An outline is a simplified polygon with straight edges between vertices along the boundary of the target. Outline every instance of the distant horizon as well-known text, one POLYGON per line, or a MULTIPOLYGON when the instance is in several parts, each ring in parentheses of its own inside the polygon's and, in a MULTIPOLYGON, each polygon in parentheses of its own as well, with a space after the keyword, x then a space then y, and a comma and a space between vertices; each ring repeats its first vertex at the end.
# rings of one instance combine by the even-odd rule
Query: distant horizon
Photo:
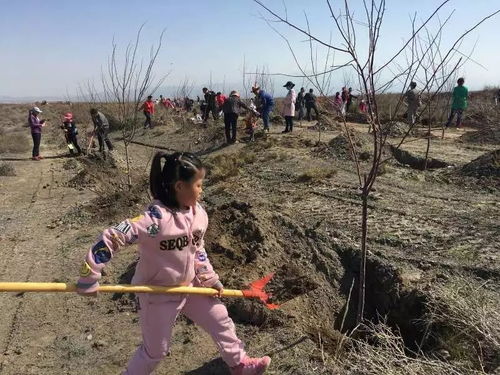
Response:
MULTIPOLYGON (((0 104, 34 104, 38 102, 47 101, 48 104, 53 103, 63 103, 69 101, 73 103, 87 103, 90 101, 75 99, 69 99, 61 97, 54 96, 40 97, 36 96, 28 97, 11 97, 0 95, 0 104)), ((480 93, 490 91, 495 91, 500 89, 500 86, 490 87, 484 87, 483 89, 473 90, 469 89, 469 93, 480 93)), ((399 91, 387 92, 377 95, 399 95, 402 93, 399 91)), ((286 92, 282 95, 275 95, 274 98, 278 99, 286 97, 286 92)), ((154 99, 158 99, 160 94, 156 95, 153 95, 154 99)), ((196 100, 196 95, 188 97, 192 99, 196 100)), ((168 96, 164 95, 164 97, 169 98, 174 98, 174 96, 168 96)), ((326 95, 329 97, 333 97, 335 95, 326 95)), ((202 100, 204 95, 199 95, 202 100)), ((96 103, 106 103, 105 101, 96 103)), ((445 95, 446 91, 441 93, 445 95)), ((251 98, 250 94, 247 99, 251 98)), ((451 94, 451 90, 447 92, 451 94)))

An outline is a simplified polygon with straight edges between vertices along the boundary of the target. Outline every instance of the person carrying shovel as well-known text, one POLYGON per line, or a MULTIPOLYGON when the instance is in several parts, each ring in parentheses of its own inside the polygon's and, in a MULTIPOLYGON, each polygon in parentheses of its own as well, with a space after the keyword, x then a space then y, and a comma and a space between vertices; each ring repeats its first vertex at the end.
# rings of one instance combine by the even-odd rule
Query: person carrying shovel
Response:
POLYGON ((65 138, 71 155, 74 155, 76 149, 77 155, 81 155, 81 149, 78 143, 77 136, 78 132, 76 126, 72 113, 69 112, 64 115, 63 121, 61 127, 64 131, 65 138))
POLYGON ((91 117, 94 125, 94 134, 97 134, 99 146, 99 151, 104 153, 104 143, 107 146, 109 151, 113 151, 113 146, 110 141, 108 137, 109 129, 109 123, 107 119, 104 114, 98 111, 95 107, 90 110, 91 117))
MULTIPOLYGON (((198 286, 217 289, 219 297, 223 294, 224 288, 213 268, 204 247, 204 237, 208 223, 207 214, 199 202, 205 170, 200 160, 194 154, 177 152, 169 155, 161 152, 155 155, 152 162, 150 176, 150 189, 154 200, 143 214, 105 230, 87 254, 77 284, 77 291, 84 295, 94 295, 99 288, 99 282, 103 268, 124 245, 135 243, 139 245, 140 256, 132 284, 147 284, 161 286, 198 286)), ((237 337, 233 323, 224 304, 217 298, 210 296, 183 294, 151 294, 139 293, 139 317, 143 341, 128 364, 125 375, 140 375, 151 374, 169 350, 173 325, 178 314, 182 313, 207 331, 215 342, 232 375, 259 375, 264 373, 271 361, 270 357, 250 358, 245 352, 243 343, 237 337)))

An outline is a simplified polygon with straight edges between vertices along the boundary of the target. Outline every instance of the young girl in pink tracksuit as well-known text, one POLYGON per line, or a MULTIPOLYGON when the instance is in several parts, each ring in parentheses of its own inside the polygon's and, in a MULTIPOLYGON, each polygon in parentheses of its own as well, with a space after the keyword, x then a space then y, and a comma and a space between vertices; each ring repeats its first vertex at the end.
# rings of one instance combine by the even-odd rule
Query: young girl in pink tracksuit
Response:
MULTIPOLYGON (((205 170, 200 160, 192 153, 177 153, 170 155, 158 152, 153 159, 150 177, 150 189, 155 199, 143 214, 105 230, 97 242, 88 252, 78 280, 78 290, 80 294, 94 294, 98 288, 102 270, 120 248, 128 244, 137 243, 140 255, 132 283, 166 286, 199 286, 215 288, 222 294, 223 286, 208 259, 203 239, 208 223, 207 214, 198 201, 202 192, 202 182, 205 175, 205 170)), ((251 358, 246 355, 243 344, 236 335, 234 325, 228 314, 226 307, 216 298, 210 296, 146 294, 139 293, 139 318, 142 330, 143 342, 128 364, 125 375, 150 375, 169 350, 173 325, 178 314, 182 313, 206 330, 215 342, 223 360, 229 365, 232 375, 252 375, 263 374, 271 361, 270 357, 251 358)))

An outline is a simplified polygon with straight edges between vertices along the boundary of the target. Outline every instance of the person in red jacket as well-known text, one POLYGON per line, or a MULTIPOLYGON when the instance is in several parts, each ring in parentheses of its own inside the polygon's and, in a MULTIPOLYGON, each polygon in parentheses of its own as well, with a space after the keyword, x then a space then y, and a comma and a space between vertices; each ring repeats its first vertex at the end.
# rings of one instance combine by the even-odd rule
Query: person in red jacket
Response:
POLYGON ((150 95, 141 107, 146 118, 144 125, 144 129, 153 127, 151 120, 151 116, 154 115, 154 103, 152 99, 152 96, 150 95))
POLYGON ((217 92, 216 97, 216 101, 219 112, 222 110, 222 107, 224 103, 227 99, 227 97, 223 94, 221 92, 217 92))

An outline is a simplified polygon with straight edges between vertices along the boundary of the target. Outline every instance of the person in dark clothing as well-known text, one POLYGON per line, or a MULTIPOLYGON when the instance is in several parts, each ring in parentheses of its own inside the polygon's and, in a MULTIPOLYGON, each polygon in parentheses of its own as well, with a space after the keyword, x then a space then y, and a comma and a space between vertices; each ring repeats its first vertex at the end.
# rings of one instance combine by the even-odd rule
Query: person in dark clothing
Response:
POLYGON ((189 112, 193 110, 194 102, 194 100, 189 98, 190 97, 185 97, 184 102, 184 104, 186 112, 189 112))
POLYGON ((93 108, 90 111, 92 119, 94 126, 94 133, 97 134, 99 146, 99 151, 104 153, 104 143, 105 143, 109 151, 113 151, 113 147, 108 137, 109 129, 109 123, 106 117, 100 112, 97 109, 93 108))
POLYGON ((304 115, 304 97, 305 89, 306 88, 302 87, 299 92, 297 96, 296 103, 296 109, 298 112, 298 120, 300 121, 303 119, 304 115))
POLYGON ((28 121, 31 131, 33 142, 32 159, 38 161, 44 158, 40 155, 39 151, 41 139, 41 135, 42 129, 45 125, 45 120, 39 120, 38 115, 43 112, 37 107, 33 107, 29 112, 28 121))
POLYGON ((71 155, 74 155, 76 148, 77 155, 81 155, 81 149, 78 143, 77 136, 78 132, 76 126, 72 113, 67 112, 64 117, 61 127, 64 131, 64 133, 71 155))
POLYGON ((241 101, 239 93, 236 91, 231 91, 229 98, 226 99, 222 107, 224 114, 225 134, 227 143, 236 143, 237 123, 241 108, 243 108, 249 111, 256 112, 250 108, 243 102, 241 101))
POLYGON ((204 94, 204 100, 206 104, 205 109, 204 109, 202 118, 205 123, 208 119, 210 112, 212 112, 213 119, 216 120, 218 119, 218 110, 216 100, 216 94, 214 91, 207 89, 209 88, 204 87, 202 90, 204 94))
POLYGON ((316 120, 320 119, 319 118, 319 115, 316 104, 316 98, 314 94, 313 93, 313 89, 310 89, 309 92, 304 95, 304 100, 307 113, 306 116, 308 121, 311 121, 311 110, 314 109, 316 116, 316 120))
POLYGON ((347 95, 346 112, 349 112, 350 107, 352 103, 353 98, 356 99, 358 97, 352 94, 352 89, 353 88, 349 87, 347 95))

